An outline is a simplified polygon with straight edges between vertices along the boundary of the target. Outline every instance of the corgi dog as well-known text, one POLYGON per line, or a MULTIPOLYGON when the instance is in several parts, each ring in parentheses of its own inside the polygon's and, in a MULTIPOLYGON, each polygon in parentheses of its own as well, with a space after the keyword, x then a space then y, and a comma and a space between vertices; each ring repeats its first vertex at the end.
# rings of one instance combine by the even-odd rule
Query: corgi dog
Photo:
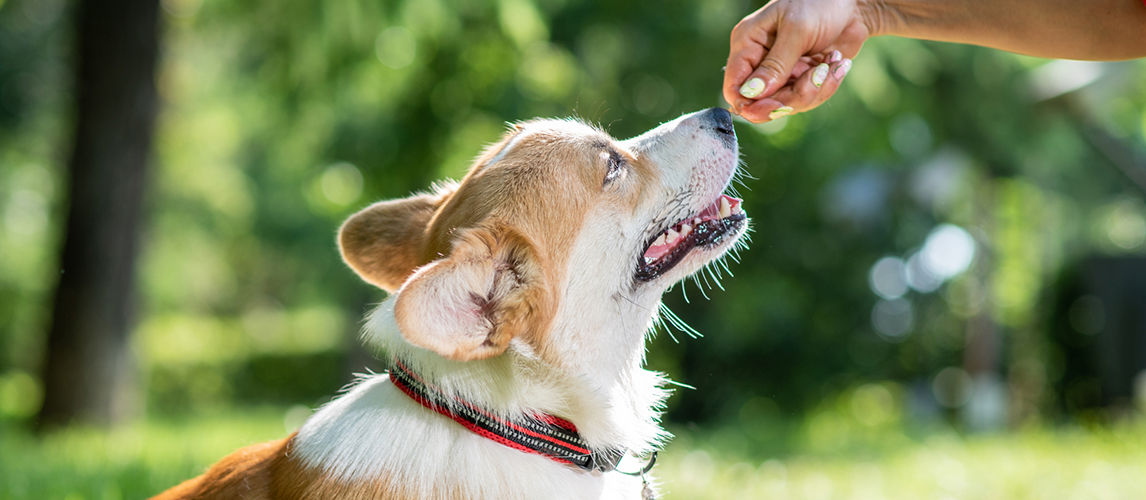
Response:
POLYGON ((197 476, 160 495, 157 499, 380 499, 524 499, 651 499, 658 494, 645 462, 669 437, 657 421, 667 393, 663 375, 643 369, 646 337, 657 320, 663 291, 740 245, 748 224, 739 199, 723 194, 739 171, 738 145, 729 111, 717 107, 683 116, 624 142, 578 120, 539 119, 516 124, 478 157, 462 182, 438 185, 429 192, 371 205, 344 222, 338 237, 343 260, 364 280, 391 293, 368 317, 362 337, 390 357, 390 373, 363 377, 344 394, 320 409, 289 438, 238 450, 197 476))

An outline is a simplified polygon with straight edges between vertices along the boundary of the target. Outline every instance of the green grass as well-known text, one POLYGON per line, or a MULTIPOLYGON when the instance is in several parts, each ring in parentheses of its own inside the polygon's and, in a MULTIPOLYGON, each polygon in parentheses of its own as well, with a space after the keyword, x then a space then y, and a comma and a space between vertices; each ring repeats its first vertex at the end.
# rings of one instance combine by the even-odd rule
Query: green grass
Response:
MULTIPOLYGON (((712 441, 686 431, 664 452, 656 470, 669 500, 700 499, 913 499, 936 500, 995 499, 1129 500, 1146 498, 1146 424, 1123 424, 1111 429, 1089 430, 1074 428, 963 438, 951 433, 940 433, 870 453, 834 454, 821 450, 768 459, 747 459, 743 449, 714 448, 712 441)), ((145 498, 194 475, 237 447, 286 436, 283 410, 261 410, 238 414, 227 414, 184 422, 158 421, 142 422, 110 432, 81 428, 64 429, 39 438, 12 427, 0 427, 0 499, 116 500, 145 498)), ((754 450, 755 456, 766 456, 766 450, 754 450)))
POLYGON ((147 498, 204 471, 207 466, 239 447, 286 436, 282 410, 259 410, 250 413, 216 416, 185 422, 143 422, 107 432, 86 428, 72 428, 51 433, 41 438, 36 438, 25 431, 0 427, 0 499, 118 500, 147 498))
POLYGON ((963 438, 953 434, 938 434, 893 450, 866 456, 835 456, 821 452, 756 462, 725 454, 702 444, 694 448, 670 446, 657 472, 670 499, 800 499, 961 500, 966 499, 997 500, 1090 500, 1146 500, 1146 426, 1135 424, 1112 429, 1087 431, 1079 429, 1033 430, 1017 433, 963 438))

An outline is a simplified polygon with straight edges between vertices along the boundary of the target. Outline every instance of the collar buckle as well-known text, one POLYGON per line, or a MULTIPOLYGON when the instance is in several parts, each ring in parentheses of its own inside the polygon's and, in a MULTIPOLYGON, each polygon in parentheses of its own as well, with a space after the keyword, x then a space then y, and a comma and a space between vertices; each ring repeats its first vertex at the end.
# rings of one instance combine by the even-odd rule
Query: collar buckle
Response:
POLYGON ((627 452, 624 450, 613 448, 608 448, 601 450, 596 450, 591 454, 587 469, 592 470, 597 470, 604 473, 610 472, 616 470, 617 466, 627 452))

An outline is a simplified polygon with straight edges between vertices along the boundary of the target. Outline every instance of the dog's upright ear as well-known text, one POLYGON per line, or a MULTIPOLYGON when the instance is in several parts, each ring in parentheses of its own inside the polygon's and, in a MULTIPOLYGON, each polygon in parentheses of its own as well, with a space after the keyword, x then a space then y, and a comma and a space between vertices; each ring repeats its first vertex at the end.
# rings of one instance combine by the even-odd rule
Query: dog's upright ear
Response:
POLYGON ((448 256, 421 267, 399 290, 395 306, 395 319, 404 338, 412 344, 429 349, 447 358, 460 361, 484 359, 501 354, 515 337, 546 331, 554 313, 555 300, 544 265, 534 244, 514 229, 480 227, 459 231, 448 256))
POLYGON ((418 194, 407 198, 376 203, 351 216, 341 227, 339 233, 339 248, 345 262, 364 280, 390 292, 396 291, 422 262, 428 227, 436 210, 456 191, 456 184, 439 187, 433 194, 418 194))

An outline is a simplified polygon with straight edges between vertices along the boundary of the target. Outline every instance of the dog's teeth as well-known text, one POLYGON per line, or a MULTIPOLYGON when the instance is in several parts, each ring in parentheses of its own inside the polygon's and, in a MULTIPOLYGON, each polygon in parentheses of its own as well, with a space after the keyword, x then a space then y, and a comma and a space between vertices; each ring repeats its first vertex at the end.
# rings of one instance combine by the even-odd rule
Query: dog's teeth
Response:
POLYGON ((666 233, 667 235, 666 241, 669 243, 673 243, 679 236, 679 234, 674 230, 670 228, 666 233))
POLYGON ((664 234, 662 234, 654 241, 654 246, 658 246, 666 244, 665 243, 666 238, 664 234))
POLYGON ((682 225, 681 231, 681 235, 685 235, 689 234, 692 230, 692 226, 686 223, 682 225))
POLYGON ((741 213, 742 209, 739 204, 738 204, 731 207, 731 213, 741 213))
POLYGON ((702 220, 698 217, 693 219, 693 225, 695 226, 701 224, 702 220))
POLYGON ((725 218, 731 215, 730 205, 727 200, 727 198, 721 198, 720 206, 719 211, 719 218, 725 218))

